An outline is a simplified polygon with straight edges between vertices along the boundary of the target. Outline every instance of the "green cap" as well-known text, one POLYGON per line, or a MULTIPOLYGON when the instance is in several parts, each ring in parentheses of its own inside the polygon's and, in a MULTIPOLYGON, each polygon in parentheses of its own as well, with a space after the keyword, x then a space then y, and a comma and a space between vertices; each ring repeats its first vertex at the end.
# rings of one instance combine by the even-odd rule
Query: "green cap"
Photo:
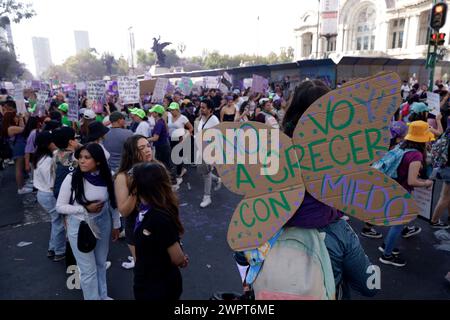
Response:
POLYGON ((180 110, 180 107, 178 103, 174 102, 173 102, 169 105, 168 109, 171 110, 180 110))
POLYGON ((425 112, 429 112, 433 110, 434 109, 430 107, 424 103, 418 102, 420 103, 416 102, 412 104, 410 109, 410 113, 414 113, 419 114, 425 112))
POLYGON ((144 119, 146 116, 146 114, 144 110, 137 108, 135 108, 135 109, 131 111, 131 114, 135 115, 142 119, 144 119))
POLYGON ((153 112, 157 113, 161 115, 164 114, 165 110, 163 106, 159 105, 155 105, 155 106, 151 108, 149 112, 153 112))
POLYGON ((65 112, 68 112, 69 108, 68 104, 66 103, 62 103, 58 108, 58 110, 65 112))
POLYGON ((136 111, 140 109, 138 108, 130 108, 127 110, 131 113, 136 111))

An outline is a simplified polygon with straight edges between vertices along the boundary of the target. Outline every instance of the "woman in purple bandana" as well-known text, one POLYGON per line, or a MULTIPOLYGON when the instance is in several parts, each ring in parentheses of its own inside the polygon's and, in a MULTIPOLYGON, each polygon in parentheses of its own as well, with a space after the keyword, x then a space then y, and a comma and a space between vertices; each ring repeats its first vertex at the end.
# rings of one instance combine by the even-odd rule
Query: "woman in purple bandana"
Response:
POLYGON ((179 209, 178 200, 172 188, 168 172, 164 166, 156 161, 137 165, 133 170, 133 180, 131 190, 135 192, 143 205, 136 222, 135 237, 136 259, 134 273, 134 293, 136 300, 178 300, 182 293, 182 278, 179 268, 186 268, 190 259, 183 252, 180 242, 180 237, 184 233, 184 229, 179 218, 179 209))

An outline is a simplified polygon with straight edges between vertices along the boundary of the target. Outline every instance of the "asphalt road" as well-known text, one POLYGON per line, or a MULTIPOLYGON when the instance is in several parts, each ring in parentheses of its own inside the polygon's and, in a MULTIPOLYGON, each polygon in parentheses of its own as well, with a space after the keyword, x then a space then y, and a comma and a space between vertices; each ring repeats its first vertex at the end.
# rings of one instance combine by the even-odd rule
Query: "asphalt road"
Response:
MULTIPOLYGON (((0 299, 79 300, 83 298, 80 290, 69 290, 66 285, 66 280, 70 275, 66 273, 64 262, 55 263, 47 259, 46 255, 50 226, 48 217, 35 200, 35 194, 17 196, 12 166, 5 171, 0 172, 0 299), (32 242, 29 246, 21 247, 16 246, 21 242, 32 242)), ((240 278, 231 251, 226 241, 226 236, 229 220, 240 198, 224 188, 213 195, 213 203, 208 209, 200 209, 199 205, 202 198, 202 181, 194 169, 190 169, 179 192, 181 215, 186 231, 183 241, 184 248, 190 257, 190 266, 183 271, 183 300, 207 300, 216 291, 241 291, 240 278)), ((425 221, 418 219, 414 223, 422 227, 423 232, 414 238, 400 240, 399 247, 409 264, 403 268, 385 266, 378 262, 379 254, 377 248, 381 241, 359 237, 370 259, 381 268, 381 292, 374 299, 427 299, 450 300, 450 284, 443 278, 450 270, 450 252, 435 250, 434 245, 438 243, 432 230, 425 221)), ((133 271, 121 269, 121 264, 129 254, 126 243, 121 239, 118 243, 111 244, 109 258, 113 265, 108 271, 108 293, 111 298, 123 300, 133 299, 132 283, 133 271)), ((356 231, 360 230, 362 223, 351 219, 350 223, 356 231)), ((353 299, 365 299, 354 293, 353 299)), ((381 228, 382 233, 386 234, 387 228, 381 228)))

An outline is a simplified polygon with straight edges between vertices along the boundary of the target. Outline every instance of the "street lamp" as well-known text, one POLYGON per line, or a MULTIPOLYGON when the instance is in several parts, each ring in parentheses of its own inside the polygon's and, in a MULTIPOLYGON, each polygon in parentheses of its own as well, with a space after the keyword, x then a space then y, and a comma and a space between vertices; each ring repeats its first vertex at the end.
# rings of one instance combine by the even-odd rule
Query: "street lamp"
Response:
POLYGON ((133 28, 132 26, 128 28, 130 38, 130 42, 131 58, 131 69, 134 74, 134 55, 135 43, 134 34, 132 30, 133 28))

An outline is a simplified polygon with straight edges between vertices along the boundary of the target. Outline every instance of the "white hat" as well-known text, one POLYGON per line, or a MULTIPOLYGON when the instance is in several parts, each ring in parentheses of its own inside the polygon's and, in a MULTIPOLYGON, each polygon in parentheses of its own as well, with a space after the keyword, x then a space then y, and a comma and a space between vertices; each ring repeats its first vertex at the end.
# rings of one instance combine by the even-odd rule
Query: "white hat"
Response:
POLYGON ((90 109, 88 109, 84 112, 83 117, 83 118, 88 120, 92 120, 96 118, 96 115, 94 111, 90 109))
POLYGON ((259 100, 259 105, 261 106, 265 104, 265 103, 270 101, 271 100, 267 98, 263 98, 259 100))

